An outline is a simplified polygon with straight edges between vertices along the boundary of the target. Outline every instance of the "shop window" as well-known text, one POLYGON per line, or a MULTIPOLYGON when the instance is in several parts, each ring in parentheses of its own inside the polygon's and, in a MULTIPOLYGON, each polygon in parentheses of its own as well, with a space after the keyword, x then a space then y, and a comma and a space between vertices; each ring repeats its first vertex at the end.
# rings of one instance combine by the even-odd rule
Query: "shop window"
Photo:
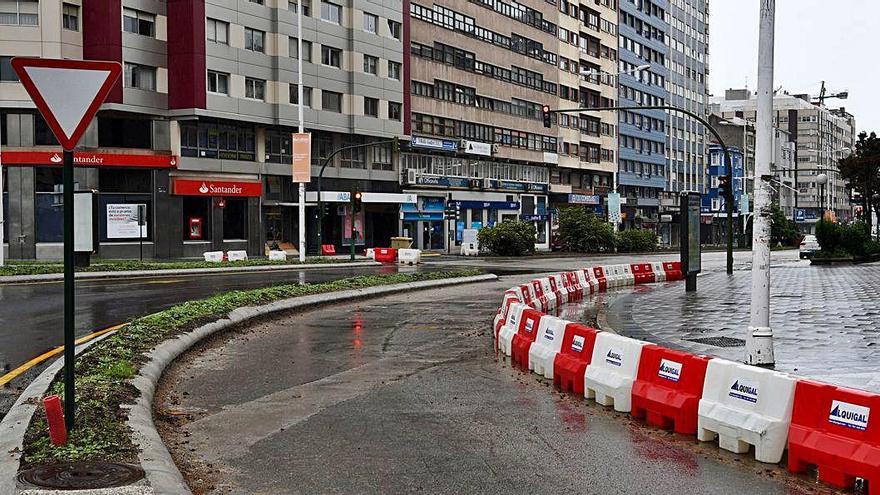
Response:
POLYGON ((213 198, 183 196, 183 240, 206 241, 211 241, 212 238, 211 221, 212 204, 213 198))
POLYGON ((247 239, 247 216, 248 208, 247 199, 226 199, 226 204, 223 210, 223 236, 224 240, 243 240, 247 239))
POLYGON ((106 117, 98 117, 98 143, 100 147, 123 148, 151 149, 152 145, 151 141, 152 133, 152 121, 148 119, 114 118, 106 117))
POLYGON ((198 123, 181 123, 181 155, 190 157, 215 158, 234 160, 255 161, 255 134, 252 127, 223 125, 215 122, 200 122, 198 123))
POLYGON ((63 242, 63 216, 61 188, 62 180, 62 169, 53 167, 36 167, 35 172, 35 220, 36 242, 63 242))
POLYGON ((266 153, 266 162, 273 163, 283 163, 288 164, 292 163, 292 139, 290 133, 274 132, 267 132, 265 141, 266 153))
POLYGON ((144 193, 149 194, 152 190, 152 172, 148 170, 116 169, 103 168, 99 168, 99 190, 103 193, 107 192, 118 193, 144 193))

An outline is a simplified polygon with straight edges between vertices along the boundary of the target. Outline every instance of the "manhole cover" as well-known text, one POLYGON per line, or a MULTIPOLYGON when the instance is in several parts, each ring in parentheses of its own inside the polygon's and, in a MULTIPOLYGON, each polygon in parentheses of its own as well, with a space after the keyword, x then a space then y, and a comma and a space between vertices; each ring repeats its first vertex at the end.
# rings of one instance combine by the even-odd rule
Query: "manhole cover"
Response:
POLYGON ((130 484, 144 477, 144 471, 139 467, 118 463, 88 462, 73 462, 35 467, 20 473, 19 480, 40 487, 64 490, 106 488, 118 487, 130 484))
POLYGON ((740 347, 745 346, 745 341, 741 339, 722 336, 720 337, 707 337, 688 339, 683 339, 689 341, 713 346, 720 347, 740 347))

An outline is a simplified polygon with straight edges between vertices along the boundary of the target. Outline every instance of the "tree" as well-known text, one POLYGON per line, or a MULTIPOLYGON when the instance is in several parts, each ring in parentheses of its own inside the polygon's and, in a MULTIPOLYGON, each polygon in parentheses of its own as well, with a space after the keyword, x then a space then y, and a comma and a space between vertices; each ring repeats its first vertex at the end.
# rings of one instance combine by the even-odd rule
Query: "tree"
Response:
POLYGON ((874 131, 869 134, 862 132, 858 136, 854 152, 847 158, 840 160, 839 165, 840 174, 852 190, 860 195, 863 202, 861 219, 867 226, 870 233, 872 225, 872 213, 877 211, 880 206, 880 140, 874 131))
POLYGON ((590 252, 613 251, 615 241, 613 227, 609 224, 604 222, 583 208, 575 206, 560 209, 558 235, 563 248, 569 251, 582 252, 590 252))
POLYGON ((770 221, 771 227, 771 241, 774 245, 779 244, 790 246, 796 245, 800 238, 800 234, 796 225, 792 220, 788 219, 778 205, 774 203, 771 207, 771 217, 770 221))
POLYGON ((502 256, 520 256, 533 254, 535 250, 536 230, 533 222, 515 221, 505 221, 479 230, 478 235, 479 246, 494 254, 502 256))

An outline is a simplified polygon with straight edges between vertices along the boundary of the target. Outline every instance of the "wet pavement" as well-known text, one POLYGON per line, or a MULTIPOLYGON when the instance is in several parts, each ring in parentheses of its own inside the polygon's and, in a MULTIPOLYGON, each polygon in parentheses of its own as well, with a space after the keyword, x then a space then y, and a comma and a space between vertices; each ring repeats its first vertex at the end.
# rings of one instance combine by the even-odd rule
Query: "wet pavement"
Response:
MULTIPOLYGON (((173 365, 165 375, 154 405, 162 435, 196 493, 526 493, 531 492, 780 494, 825 493, 807 481, 787 476, 777 467, 761 465, 694 440, 648 428, 622 415, 570 395, 557 393, 534 376, 513 370, 492 353, 491 320, 504 289, 532 277, 509 276, 495 282, 402 294, 319 309, 256 324, 205 343, 173 365)), ((589 316, 584 308, 571 307, 569 316, 589 316)))

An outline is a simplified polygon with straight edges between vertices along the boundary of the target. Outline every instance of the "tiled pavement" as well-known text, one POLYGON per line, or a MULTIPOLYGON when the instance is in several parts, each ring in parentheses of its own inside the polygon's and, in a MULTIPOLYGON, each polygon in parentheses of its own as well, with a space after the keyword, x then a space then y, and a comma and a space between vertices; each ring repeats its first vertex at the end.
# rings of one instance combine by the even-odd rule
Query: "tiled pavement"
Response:
MULTIPOLYGON (((816 266, 800 263, 774 267, 771 273, 771 326, 774 332, 776 369, 837 384, 880 392, 880 264, 836 266, 816 266)), ((698 292, 686 294, 682 282, 637 287, 606 302, 604 314, 600 315, 600 323, 624 335, 697 353, 744 361, 744 342, 729 341, 735 347, 722 347, 692 341, 708 337, 727 337, 733 339, 744 339, 748 328, 751 281, 750 271, 737 271, 731 278, 723 273, 709 273, 698 278, 698 292)))

